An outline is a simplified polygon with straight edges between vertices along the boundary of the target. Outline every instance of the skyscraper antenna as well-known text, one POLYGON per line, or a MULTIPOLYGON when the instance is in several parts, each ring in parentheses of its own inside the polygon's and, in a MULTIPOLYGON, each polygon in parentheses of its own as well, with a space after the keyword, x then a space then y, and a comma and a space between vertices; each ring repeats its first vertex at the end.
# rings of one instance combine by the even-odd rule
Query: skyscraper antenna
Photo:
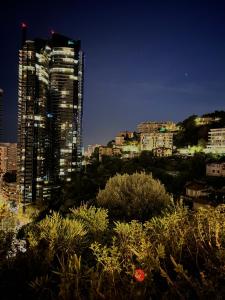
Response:
POLYGON ((27 38, 27 24, 24 22, 21 23, 22 35, 22 46, 23 46, 27 38))

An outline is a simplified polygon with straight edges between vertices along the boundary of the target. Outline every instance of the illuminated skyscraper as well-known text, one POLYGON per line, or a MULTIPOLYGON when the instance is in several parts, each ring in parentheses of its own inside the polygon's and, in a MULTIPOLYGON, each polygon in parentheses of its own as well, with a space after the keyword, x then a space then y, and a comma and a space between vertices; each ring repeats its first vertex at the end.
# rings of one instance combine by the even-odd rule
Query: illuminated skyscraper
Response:
POLYGON ((4 90, 0 89, 0 141, 1 141, 3 133, 3 127, 2 116, 3 102, 2 104, 3 98, 3 91, 4 90))
POLYGON ((28 202, 41 201, 46 198, 50 197, 50 190, 55 187, 56 183, 71 180, 71 173, 79 168, 81 163, 82 121, 83 85, 83 55, 80 45, 80 41, 76 41, 55 33, 54 32, 49 40, 36 39, 32 40, 26 39, 26 25, 22 24, 23 42, 19 57, 19 84, 18 107, 18 186, 20 197, 23 202, 28 202))
POLYGON ((53 34, 50 45, 51 45, 49 76, 50 76, 50 84, 49 88, 50 94, 50 105, 49 110, 53 117, 53 137, 54 165, 54 174, 65 180, 70 181, 71 177, 71 172, 80 167, 81 159, 81 136, 82 113, 83 91, 83 55, 80 49, 80 42, 72 40, 56 34, 53 34))

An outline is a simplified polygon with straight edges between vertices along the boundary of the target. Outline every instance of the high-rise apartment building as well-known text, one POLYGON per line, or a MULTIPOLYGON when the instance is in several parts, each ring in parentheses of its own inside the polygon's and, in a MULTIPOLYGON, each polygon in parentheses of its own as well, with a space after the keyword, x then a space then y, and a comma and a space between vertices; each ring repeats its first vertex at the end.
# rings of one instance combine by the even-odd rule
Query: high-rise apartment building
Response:
POLYGON ((0 145, 0 174, 3 174, 7 172, 7 147, 6 147, 2 145, 0 145))
POLYGON ((26 37, 26 25, 23 23, 23 41, 21 49, 19 53, 19 81, 18 104, 18 165, 17 180, 20 199, 24 202, 31 202, 44 199, 50 197, 50 190, 58 184, 59 180, 64 181, 71 181, 71 173, 79 168, 81 164, 83 92, 83 53, 81 49, 80 41, 76 41, 59 34, 53 33, 50 39, 46 40, 39 39, 29 40, 26 37))
POLYGON ((0 141, 1 143, 3 132, 3 122, 2 118, 3 102, 3 91, 4 90, 0 89, 0 141))
POLYGON ((15 143, 0 143, 0 173, 3 173, 15 171, 17 170, 17 144, 15 143))

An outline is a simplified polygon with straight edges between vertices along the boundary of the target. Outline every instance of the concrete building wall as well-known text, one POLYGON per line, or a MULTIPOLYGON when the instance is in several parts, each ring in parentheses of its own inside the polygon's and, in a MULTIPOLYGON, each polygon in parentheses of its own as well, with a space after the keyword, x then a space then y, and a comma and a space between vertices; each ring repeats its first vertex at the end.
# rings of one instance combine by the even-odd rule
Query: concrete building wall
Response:
POLYGON ((137 129, 139 133, 147 133, 156 132, 160 130, 161 129, 165 129, 167 131, 174 132, 172 131, 177 131, 177 128, 175 123, 170 121, 164 122, 154 122, 150 121, 148 122, 143 122, 137 125, 137 129))
POLYGON ((7 171, 7 147, 5 146, 0 146, 0 173, 6 173, 7 171))
POLYGON ((0 146, 0 173, 4 173, 14 171, 18 170, 17 169, 17 144, 15 143, 1 143, 0 146))
MULTIPOLYGON (((142 133, 141 136, 141 143, 140 145, 141 151, 146 151, 144 150, 151 151, 158 149, 170 149, 171 154, 172 154, 173 142, 173 134, 168 132, 160 133, 162 132, 154 132, 152 133, 142 133)), ((164 155, 168 156, 168 151, 160 151, 161 154, 164 155)))
POLYGON ((206 175, 208 176, 212 176, 225 177, 225 163, 210 163, 212 164, 207 164, 206 167, 206 175))
POLYGON ((209 137, 208 138, 209 142, 207 146, 207 150, 212 153, 224 154, 225 152, 225 128, 219 128, 215 129, 210 129, 209 133, 209 137))

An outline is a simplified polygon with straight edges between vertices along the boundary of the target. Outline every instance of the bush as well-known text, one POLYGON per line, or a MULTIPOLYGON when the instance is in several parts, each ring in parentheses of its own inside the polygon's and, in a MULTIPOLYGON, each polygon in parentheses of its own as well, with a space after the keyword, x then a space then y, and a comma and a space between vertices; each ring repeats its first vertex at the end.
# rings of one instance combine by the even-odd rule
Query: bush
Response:
POLYGON ((12 251, 13 245, 13 240, 15 239, 17 222, 15 214, 10 211, 9 206, 3 203, 0 203, 0 267, 1 269, 1 264, 4 264, 6 259, 12 251))
POLYGON ((225 204, 211 209, 191 212, 177 204, 173 210, 144 222, 133 220, 129 222, 116 221, 108 225, 107 210, 92 207, 88 208, 85 206, 72 210, 72 214, 63 219, 59 214, 54 214, 28 228, 26 235, 28 243, 26 252, 17 254, 8 266, 9 259, 5 257, 6 263, 0 271, 0 288, 4 299, 26 299, 65 300, 76 299, 80 300, 91 299, 95 300, 102 299, 114 300, 133 299, 225 299, 225 204), (99 238, 103 236, 108 238, 99 238))
POLYGON ((111 240, 111 244, 103 245, 96 242, 90 246, 101 268, 99 291, 108 299, 208 299, 224 299, 225 295, 225 271, 224 267, 225 249, 225 204, 215 209, 205 210, 201 210, 196 213, 192 214, 181 207, 177 207, 174 212, 166 214, 162 217, 157 217, 147 222, 143 223, 135 221, 128 223, 116 222, 113 236, 111 240), (142 270, 144 279, 141 283, 134 279, 134 275, 136 270, 142 270))
POLYGON ((80 221, 84 226, 87 231, 96 238, 101 235, 107 230, 108 226, 108 214, 107 210, 101 208, 97 208, 93 206, 89 207, 89 208, 85 205, 78 208, 71 209, 71 213, 70 218, 80 221))
POLYGON ((86 241, 86 236, 87 232, 84 227, 82 223, 76 220, 70 220, 67 218, 62 218, 58 213, 54 213, 52 216, 48 216, 37 224, 34 225, 28 232, 28 241, 30 248, 34 253, 39 255, 40 250, 45 253, 44 257, 41 257, 42 261, 46 260, 49 265, 56 255, 60 255, 66 250, 67 254, 74 253, 80 251, 84 245, 86 241))
POLYGON ((106 185, 104 190, 100 190, 97 196, 97 203, 98 205, 108 209, 111 216, 121 219, 125 218, 128 220, 137 219, 141 220, 145 220, 160 214, 164 209, 169 207, 172 203, 169 194, 167 194, 164 187, 159 180, 155 180, 152 175, 148 175, 144 173, 135 173, 131 175, 126 174, 122 175, 117 175, 109 179, 106 185))

